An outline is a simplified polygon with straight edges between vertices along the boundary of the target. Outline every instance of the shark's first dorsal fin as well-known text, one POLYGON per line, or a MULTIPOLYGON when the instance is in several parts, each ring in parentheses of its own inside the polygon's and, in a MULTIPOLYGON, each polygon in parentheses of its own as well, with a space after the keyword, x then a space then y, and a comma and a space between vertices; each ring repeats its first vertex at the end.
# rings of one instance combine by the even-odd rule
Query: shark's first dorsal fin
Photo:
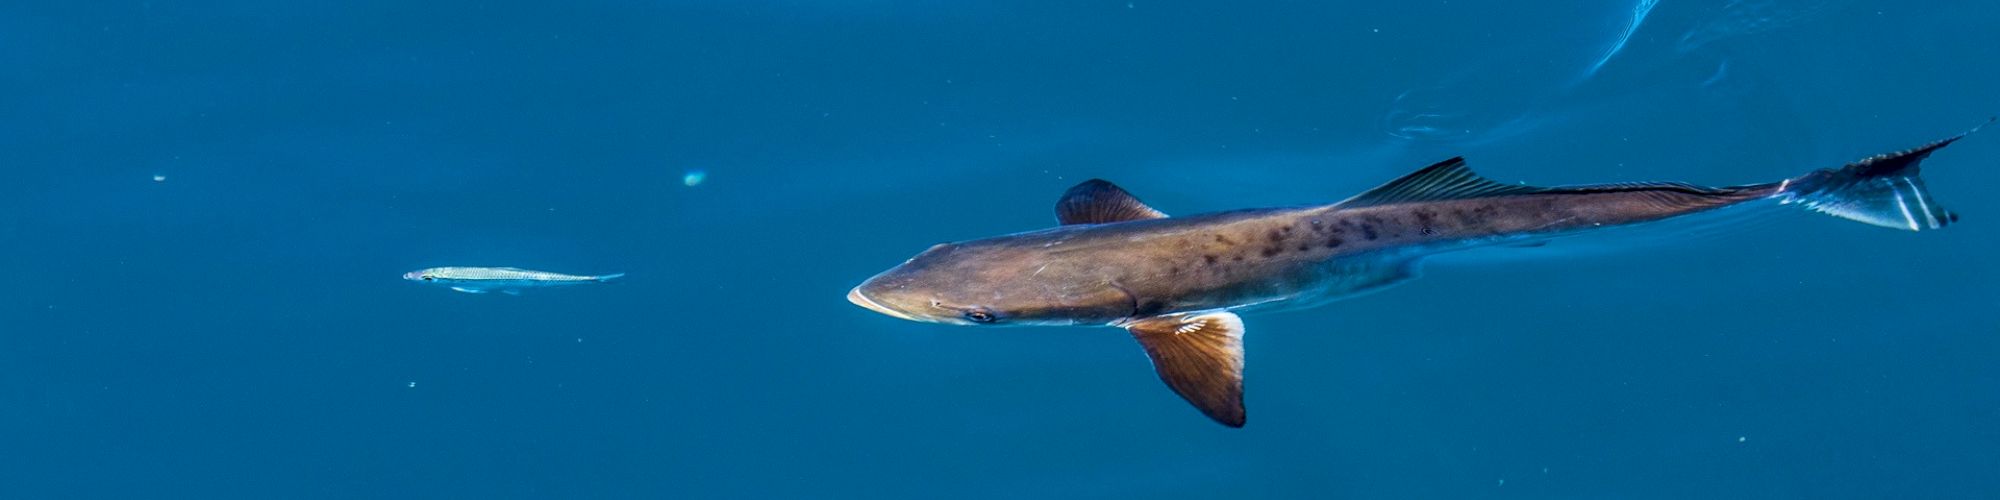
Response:
POLYGON ((1470 169, 1462 157, 1455 157, 1413 172, 1395 180, 1341 202, 1342 206, 1364 206, 1383 205, 1404 202, 1461 199, 1508 194, 1517 194, 1539 192, 1543 188, 1505 184, 1482 177, 1470 169))
POLYGON ((1087 224, 1098 224, 1149 219, 1166 218, 1167 215, 1146 205, 1131 194, 1111 183, 1100 179, 1091 179, 1068 189, 1056 204, 1057 218, 1062 225, 1087 224))

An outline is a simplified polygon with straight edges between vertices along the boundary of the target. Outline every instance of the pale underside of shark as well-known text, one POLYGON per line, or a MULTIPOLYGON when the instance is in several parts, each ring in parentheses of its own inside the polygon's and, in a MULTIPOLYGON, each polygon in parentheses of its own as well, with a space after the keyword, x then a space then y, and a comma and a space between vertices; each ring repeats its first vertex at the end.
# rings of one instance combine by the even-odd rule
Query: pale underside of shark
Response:
POLYGON ((1109 182, 1093 179, 1073 187, 1057 202, 1058 228, 936 246, 854 288, 848 298, 857 305, 901 319, 964 325, 1108 325, 1128 329, 1150 357, 1159 376, 1171 389, 1214 420, 1233 427, 1243 426, 1243 322, 1234 311, 1261 306, 1305 306, 1376 290, 1414 277, 1417 262, 1426 255, 1486 246, 1531 244, 1589 230, 1654 221, 1757 201, 1772 200, 1874 225, 1912 231, 1939 229, 1958 219, 1936 203, 1918 175, 1920 160, 1962 136, 1772 183, 1725 187, 1704 187, 1680 183, 1637 183, 1540 188, 1496 182, 1475 174, 1458 158, 1440 162, 1339 203, 1320 206, 1244 210, 1171 218, 1109 182))

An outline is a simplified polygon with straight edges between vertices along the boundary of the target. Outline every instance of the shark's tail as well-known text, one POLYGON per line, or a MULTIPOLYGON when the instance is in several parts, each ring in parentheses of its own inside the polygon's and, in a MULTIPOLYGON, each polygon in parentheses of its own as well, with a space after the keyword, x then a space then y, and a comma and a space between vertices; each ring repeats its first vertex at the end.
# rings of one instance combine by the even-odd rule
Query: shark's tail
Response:
POLYGON ((1818 212, 1882 227, 1914 231, 1939 229, 1957 221, 1959 216, 1945 208, 1936 201, 1920 176, 1920 162, 1934 152, 1979 129, 1975 128, 1966 133, 1905 151, 1871 157, 1836 169, 1822 169, 1779 183, 1773 195, 1786 204, 1799 204, 1818 212))
POLYGON ((594 280, 601 283, 608 282, 624 277, 626 273, 621 272, 611 274, 596 276, 594 280))

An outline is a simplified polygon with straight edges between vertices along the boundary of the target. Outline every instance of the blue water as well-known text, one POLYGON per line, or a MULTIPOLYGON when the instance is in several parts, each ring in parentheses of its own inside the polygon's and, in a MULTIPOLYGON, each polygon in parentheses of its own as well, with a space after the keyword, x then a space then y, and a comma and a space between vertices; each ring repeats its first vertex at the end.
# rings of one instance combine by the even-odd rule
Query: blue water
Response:
POLYGON ((1552 8, 1513 2, 945 2, 740 0, 709 2, 25 2, 0 5, 0 401, 0 498, 1972 498, 2000 496, 2000 269, 1991 259, 2000 237, 2000 134, 1978 133, 1925 163, 1930 186, 1965 219, 1942 232, 1906 233, 1789 211, 1742 230, 1551 244, 1436 260, 1417 282, 1312 310, 1247 314, 1249 426, 1238 431, 1211 423, 1163 387, 1130 337, 1111 328, 976 329, 900 321, 847 304, 847 289, 934 243, 1049 227, 1054 196, 1087 177, 1110 178, 1170 214, 1335 201, 1429 162, 1460 154, 1491 178, 1546 184, 1654 180, 1725 184, 1769 181, 1958 133, 2000 111, 2000 6, 1980 1, 1624 0, 1552 8), (515 266, 575 273, 631 273, 620 283, 506 296, 461 294, 399 280, 401 272, 439 265, 515 266))

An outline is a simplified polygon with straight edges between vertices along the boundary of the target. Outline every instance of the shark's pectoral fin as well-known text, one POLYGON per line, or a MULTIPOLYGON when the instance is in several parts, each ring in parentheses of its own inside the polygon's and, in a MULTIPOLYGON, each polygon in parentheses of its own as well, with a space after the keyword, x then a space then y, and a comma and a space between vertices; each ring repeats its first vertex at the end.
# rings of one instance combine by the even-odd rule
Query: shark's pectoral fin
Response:
POLYGON ((1145 349, 1161 379, 1180 396, 1214 420, 1230 427, 1242 427, 1246 421, 1242 384, 1243 361, 1242 337, 1244 330, 1240 317, 1228 311, 1167 315, 1136 320, 1123 325, 1145 349))
POLYGON ((1128 192, 1109 182, 1099 179, 1091 179, 1069 189, 1059 200, 1056 207, 1058 219, 1061 225, 1096 224, 1150 219, 1167 218, 1166 214, 1146 205, 1128 192))
POLYGON ((451 289, 455 291, 466 293, 477 294, 482 294, 487 293, 487 290, 477 288, 461 287, 452 287, 451 289))

